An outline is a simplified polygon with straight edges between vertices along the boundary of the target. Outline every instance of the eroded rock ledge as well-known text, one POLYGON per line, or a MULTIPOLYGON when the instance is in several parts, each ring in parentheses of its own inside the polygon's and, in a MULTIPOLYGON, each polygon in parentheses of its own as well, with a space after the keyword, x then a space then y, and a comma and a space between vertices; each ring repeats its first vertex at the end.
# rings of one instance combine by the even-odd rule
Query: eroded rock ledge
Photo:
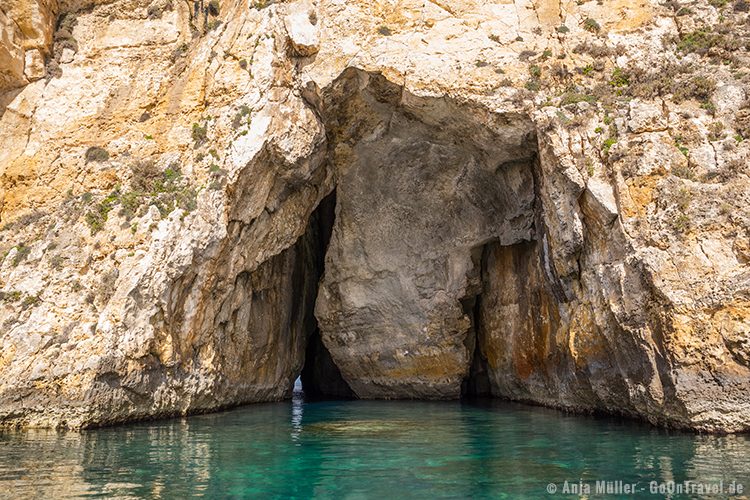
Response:
POLYGON ((0 424, 21 426, 80 427, 213 410, 237 404, 287 398, 299 373, 310 392, 338 397, 451 399, 477 393, 574 410, 624 414, 664 425, 718 432, 747 430, 750 419, 750 297, 747 146, 741 108, 747 93, 740 79, 717 64, 713 90, 674 68, 692 93, 685 97, 645 75, 651 67, 673 68, 663 59, 640 61, 657 44, 676 58, 699 16, 745 16, 702 4, 695 17, 677 16, 659 5, 570 6, 564 13, 557 1, 508 5, 508 12, 459 2, 448 11, 431 4, 405 2, 399 12, 356 2, 251 4, 240 1, 190 4, 116 1, 62 6, 68 22, 58 23, 54 41, 75 39, 75 51, 49 47, 43 79, 5 79, 7 109, 0 118, 0 216, 4 258, 0 270, 0 424), (657 96, 642 95, 647 85, 661 89, 657 96))

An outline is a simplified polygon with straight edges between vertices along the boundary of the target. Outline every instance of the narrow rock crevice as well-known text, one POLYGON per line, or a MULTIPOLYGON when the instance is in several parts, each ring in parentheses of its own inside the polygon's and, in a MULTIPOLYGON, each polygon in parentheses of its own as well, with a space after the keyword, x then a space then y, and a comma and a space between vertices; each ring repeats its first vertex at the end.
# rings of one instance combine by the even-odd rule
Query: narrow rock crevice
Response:
MULTIPOLYGON (((307 336, 305 351, 305 361, 300 374, 303 389, 306 398, 340 398, 347 399, 356 397, 354 393, 342 377, 339 369, 334 362, 328 350, 321 339, 320 330, 312 307, 305 311, 305 329, 307 336)), ((324 198, 310 217, 308 231, 311 235, 311 251, 312 255, 309 261, 313 268, 305 274, 306 279, 314 280, 316 284, 316 290, 324 271, 325 255, 330 241, 335 217, 336 197, 336 190, 324 198)))
POLYGON ((465 342, 470 358, 469 373, 462 383, 461 392, 461 398, 491 397, 491 389, 486 356, 483 352, 479 335, 481 329, 480 320, 482 294, 485 285, 484 272, 487 249, 492 244, 487 244, 475 250, 472 259, 474 261, 478 284, 478 290, 474 290, 476 294, 461 301, 464 313, 471 321, 471 327, 465 342))

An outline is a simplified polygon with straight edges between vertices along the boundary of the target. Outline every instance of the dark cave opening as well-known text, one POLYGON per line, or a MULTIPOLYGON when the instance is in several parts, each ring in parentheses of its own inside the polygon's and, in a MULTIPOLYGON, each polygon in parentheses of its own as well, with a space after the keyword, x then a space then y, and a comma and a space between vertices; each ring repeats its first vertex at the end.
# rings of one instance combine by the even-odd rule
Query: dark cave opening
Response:
POLYGON ((478 398, 491 396, 491 389, 486 358, 482 351, 480 334, 481 330, 480 320, 482 295, 485 285, 485 275, 486 255, 491 242, 473 250, 472 255, 474 266, 473 286, 469 289, 469 295, 461 301, 464 312, 471 320, 471 326, 466 338, 465 344, 470 354, 471 360, 468 373, 461 384, 461 398, 478 398))
MULTIPOLYGON (((321 337, 320 329, 314 314, 314 310, 310 309, 306 314, 307 329, 308 333, 305 351, 305 361, 299 376, 303 392, 306 399, 354 399, 356 396, 344 379, 324 343, 321 337)), ((324 273, 325 259, 326 252, 331 238, 335 218, 336 198, 335 190, 322 200, 310 218, 308 230, 312 233, 312 263, 315 269, 309 276, 314 279, 317 287, 324 273)))
MULTIPOLYGON (((380 75, 350 70, 317 98, 310 97, 325 125, 330 166, 335 169, 336 194, 320 204, 310 221, 310 233, 317 228, 314 277, 319 288, 315 307, 318 317, 304 311, 311 318, 304 337, 305 360, 300 379, 306 397, 356 397, 366 399, 451 399, 489 396, 496 376, 492 363, 498 360, 487 333, 496 325, 481 324, 487 297, 503 283, 484 283, 483 263, 491 249, 535 239, 536 184, 533 173, 537 152, 535 128, 527 116, 517 113, 495 113, 446 98, 437 99, 412 95, 380 75), (326 250, 336 215, 336 229, 330 249, 326 250)), ((311 286, 314 274, 308 272, 304 282, 311 286)))
MULTIPOLYGON (((534 154, 530 159, 519 162, 532 173, 533 200, 529 209, 533 215, 529 238, 507 243, 494 238, 472 249, 473 274, 470 278, 466 295, 461 301, 464 314, 470 319, 471 325, 464 342, 469 354, 470 362, 467 374, 461 384, 461 399, 475 399, 499 397, 497 390, 493 391, 493 369, 488 362, 486 350, 493 350, 490 345, 495 341, 490 331, 498 326, 492 318, 498 308, 498 294, 507 287, 518 286, 522 303, 527 294, 534 293, 538 288, 538 280, 534 280, 528 264, 537 258, 537 266, 531 265, 532 269, 541 269, 544 264, 541 255, 534 252, 540 229, 544 227, 541 210, 538 155, 534 154), (498 262, 503 256, 508 257, 507 262, 503 262, 501 272, 498 268, 498 262), (513 279, 509 279, 508 273, 512 274, 513 279)), ((530 314, 539 321, 544 321, 541 306, 537 304, 536 312, 530 314)))

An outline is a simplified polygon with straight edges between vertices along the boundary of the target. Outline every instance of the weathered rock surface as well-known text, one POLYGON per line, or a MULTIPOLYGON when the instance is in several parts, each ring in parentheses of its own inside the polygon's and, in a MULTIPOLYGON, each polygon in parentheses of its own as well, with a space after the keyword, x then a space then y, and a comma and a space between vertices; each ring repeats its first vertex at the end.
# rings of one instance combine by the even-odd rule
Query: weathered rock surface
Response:
POLYGON ((316 310, 324 340, 346 380, 360 397, 411 398, 459 398, 461 383, 468 373, 469 354, 465 345, 471 324, 461 301, 478 293, 473 258, 489 240, 509 244, 532 238, 534 183, 530 165, 534 149, 531 120, 516 113, 494 115, 450 99, 413 96, 382 77, 350 71, 337 81, 325 96, 325 117, 337 180, 337 215, 316 310))
MULTIPOLYGON (((57 0, 6 0, 0 7, 0 94, 44 77, 44 57, 50 53, 59 5, 57 0)), ((7 98, 0 101, 0 110, 2 110, 7 102, 7 98)))
POLYGON ((0 421, 4 425, 81 427, 287 398, 299 373, 322 394, 368 398, 454 398, 475 392, 575 410, 626 414, 660 424, 711 431, 741 431, 750 428, 750 212, 748 88, 748 15, 741 7, 694 2, 686 13, 677 2, 480 2, 167 2, 139 0, 64 2, 13 0, 0 6, 0 421))

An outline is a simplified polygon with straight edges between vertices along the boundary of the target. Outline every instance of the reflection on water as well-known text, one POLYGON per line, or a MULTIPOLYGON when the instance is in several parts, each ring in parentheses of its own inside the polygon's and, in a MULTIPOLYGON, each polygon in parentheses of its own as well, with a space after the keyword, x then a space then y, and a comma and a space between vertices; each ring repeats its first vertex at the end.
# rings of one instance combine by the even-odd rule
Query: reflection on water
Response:
POLYGON ((750 487, 750 436, 702 436, 668 432, 632 422, 565 415, 554 411, 501 402, 463 403, 335 401, 309 403, 296 394, 292 402, 254 405, 223 413, 77 433, 38 431, 0 434, 0 496, 64 498, 107 495, 123 498, 183 498, 190 495, 213 497, 279 497, 418 498, 453 497, 493 498, 544 497, 548 482, 618 480, 646 485, 651 481, 738 481, 750 487))
POLYGON ((292 441, 299 446, 299 440, 302 430, 302 422, 304 402, 304 393, 302 387, 301 379, 298 377, 295 382, 293 390, 291 428, 292 426, 291 437, 292 441))

